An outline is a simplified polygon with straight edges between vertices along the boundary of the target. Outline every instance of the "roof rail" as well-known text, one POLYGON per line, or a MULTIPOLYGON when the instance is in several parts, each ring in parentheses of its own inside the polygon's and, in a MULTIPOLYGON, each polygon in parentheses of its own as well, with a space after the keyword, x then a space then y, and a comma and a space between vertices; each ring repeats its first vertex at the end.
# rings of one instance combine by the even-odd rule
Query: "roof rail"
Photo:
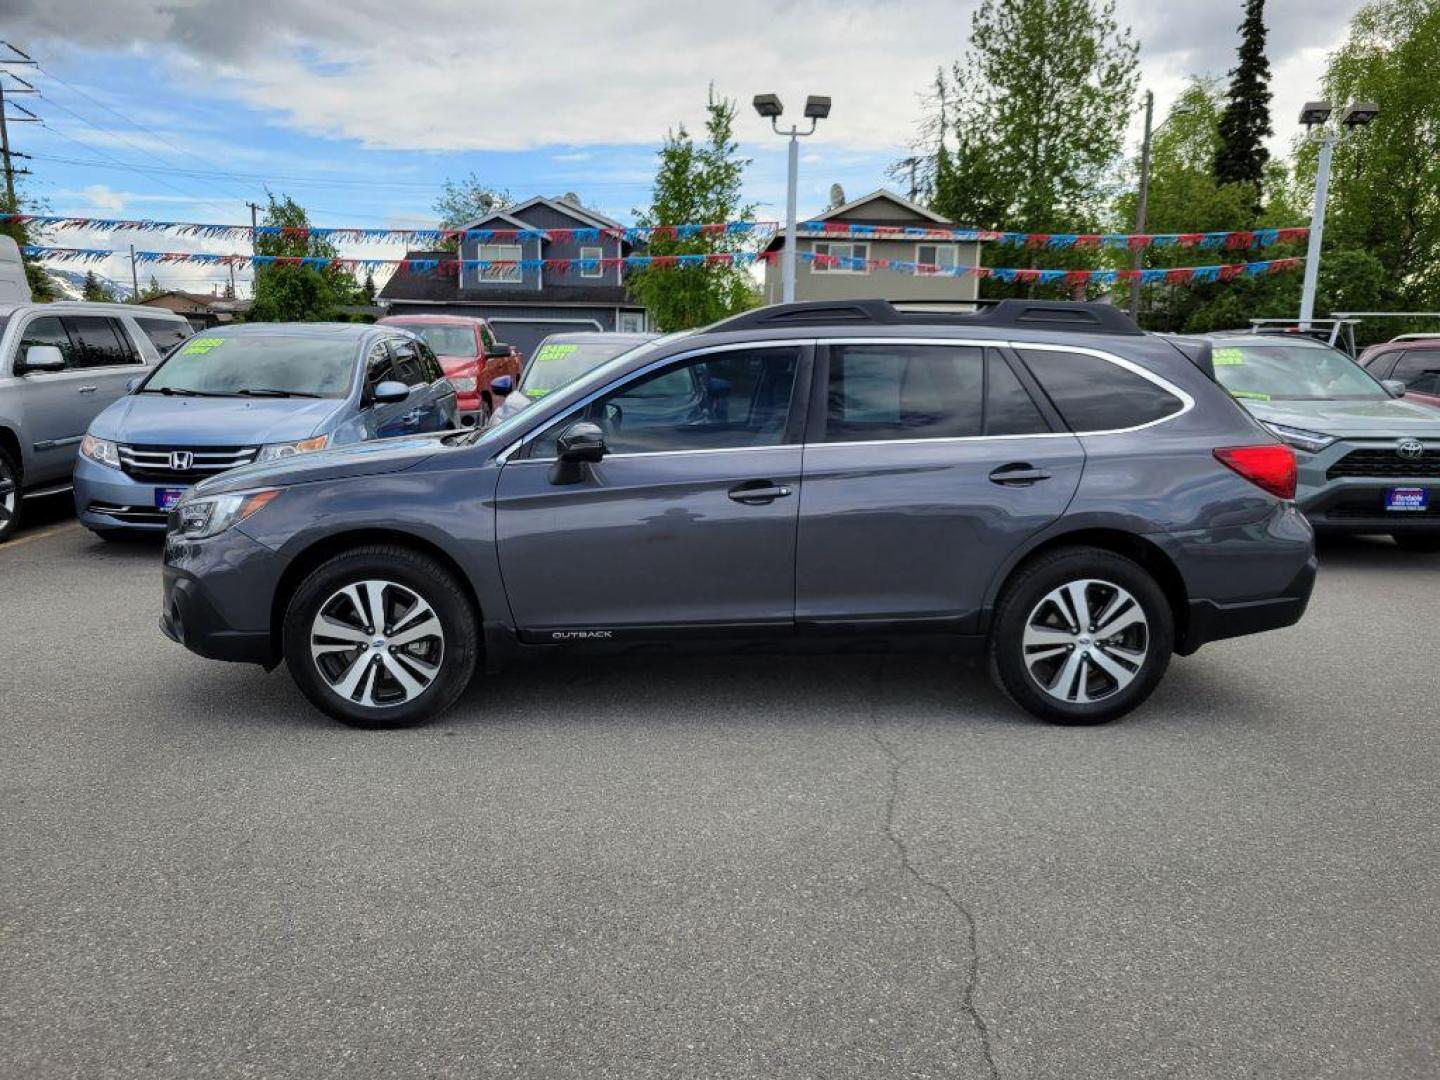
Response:
POLYGON ((1126 313, 1113 305, 1102 303, 1006 299, 972 312, 951 312, 902 309, 883 299, 859 299, 844 301, 814 301, 766 306, 741 313, 707 327, 708 332, 772 329, 806 326, 888 325, 953 325, 1028 330, 1055 330, 1138 336, 1144 333, 1126 313))

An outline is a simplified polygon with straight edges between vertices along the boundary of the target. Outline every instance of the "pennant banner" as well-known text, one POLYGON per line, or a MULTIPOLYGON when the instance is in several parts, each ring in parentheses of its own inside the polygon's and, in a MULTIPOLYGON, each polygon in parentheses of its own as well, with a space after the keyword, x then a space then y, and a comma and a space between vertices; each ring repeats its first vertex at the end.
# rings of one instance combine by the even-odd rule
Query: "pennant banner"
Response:
POLYGON ((732 236, 767 235, 777 229, 777 223, 746 221, 706 224, 685 224, 655 227, 605 227, 562 229, 434 229, 287 227, 214 224, 143 219, 122 219, 11 213, 0 215, 0 224, 23 223, 62 230, 129 231, 165 233, 211 239, 291 238, 324 240, 339 243, 390 242, 434 246, 463 238, 482 243, 497 241, 553 240, 582 243, 614 238, 633 244, 656 238, 687 239, 710 236, 732 236))
POLYGON ((1108 233, 1104 234, 1036 233, 990 230, 933 228, 864 225, 830 221, 809 221, 796 226, 800 232, 820 235, 859 239, 898 239, 991 242, 1034 249, 1056 250, 1098 248, 1136 250, 1154 247, 1171 247, 1234 250, 1260 248, 1301 240, 1308 236, 1308 228, 1273 228, 1232 231, 1150 234, 1108 233))
MULTIPOLYGON (((134 256, 136 263, 255 267, 300 266, 319 269, 360 270, 401 269, 414 273, 454 274, 461 270, 504 274, 549 269, 567 273, 573 270, 616 269, 631 271, 659 268, 686 268, 710 265, 749 266, 757 262, 776 262, 781 253, 720 253, 660 256, 628 256, 590 260, 570 259, 493 260, 442 258, 375 259, 371 258, 261 256, 191 252, 136 251, 134 256)), ((1170 268, 1077 270, 1003 268, 967 266, 947 267, 910 261, 861 259, 802 252, 801 259, 819 269, 835 269, 864 272, 887 271, 914 275, 991 278, 1002 282, 1077 285, 1093 283, 1104 285, 1139 279, 1142 284, 1204 284, 1296 270, 1304 263, 1299 257, 1234 264, 1170 268)), ((96 262, 127 253, 104 249, 27 246, 21 249, 27 257, 58 262, 96 262)))

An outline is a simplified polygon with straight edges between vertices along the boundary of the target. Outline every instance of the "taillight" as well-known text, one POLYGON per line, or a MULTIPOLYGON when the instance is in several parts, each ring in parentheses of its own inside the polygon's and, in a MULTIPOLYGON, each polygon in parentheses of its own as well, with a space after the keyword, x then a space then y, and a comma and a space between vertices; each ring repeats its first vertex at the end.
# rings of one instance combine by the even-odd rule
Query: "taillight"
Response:
POLYGON ((1215 458, 1241 476, 1263 489, 1283 499, 1294 499, 1297 483, 1297 470, 1295 453, 1288 445, 1277 444, 1217 448, 1213 451, 1215 458))

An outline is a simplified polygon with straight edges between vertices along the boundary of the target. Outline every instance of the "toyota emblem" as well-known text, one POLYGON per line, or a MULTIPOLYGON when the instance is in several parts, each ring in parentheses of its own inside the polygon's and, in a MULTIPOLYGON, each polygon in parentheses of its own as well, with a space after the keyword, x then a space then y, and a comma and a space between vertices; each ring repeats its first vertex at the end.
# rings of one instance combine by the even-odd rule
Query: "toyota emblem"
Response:
POLYGON ((187 471, 192 468, 194 461, 194 453, 190 451, 172 451, 170 455, 170 466, 173 471, 187 471))
POLYGON ((1396 452, 1399 457, 1411 460, 1420 459, 1424 454, 1424 446, 1418 439, 1404 439, 1397 444, 1396 452))

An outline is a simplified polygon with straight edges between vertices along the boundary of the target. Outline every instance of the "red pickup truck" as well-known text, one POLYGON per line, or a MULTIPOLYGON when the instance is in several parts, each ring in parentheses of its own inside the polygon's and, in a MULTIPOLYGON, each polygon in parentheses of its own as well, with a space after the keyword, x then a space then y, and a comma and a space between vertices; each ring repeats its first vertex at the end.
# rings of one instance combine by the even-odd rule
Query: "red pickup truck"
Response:
POLYGON ((1395 340, 1370 347, 1361 354, 1359 361, 1375 378, 1383 380, 1398 380, 1406 385, 1406 397, 1429 405, 1440 406, 1440 337, 1413 337, 1395 340))
POLYGON ((483 426, 492 408, 491 382, 502 375, 509 375, 518 383, 524 360, 512 346, 498 342, 492 329, 483 318, 448 315, 416 315, 388 316, 379 320, 379 324, 407 330, 422 338, 439 359, 449 380, 457 392, 457 408, 461 424, 467 426, 483 426))

